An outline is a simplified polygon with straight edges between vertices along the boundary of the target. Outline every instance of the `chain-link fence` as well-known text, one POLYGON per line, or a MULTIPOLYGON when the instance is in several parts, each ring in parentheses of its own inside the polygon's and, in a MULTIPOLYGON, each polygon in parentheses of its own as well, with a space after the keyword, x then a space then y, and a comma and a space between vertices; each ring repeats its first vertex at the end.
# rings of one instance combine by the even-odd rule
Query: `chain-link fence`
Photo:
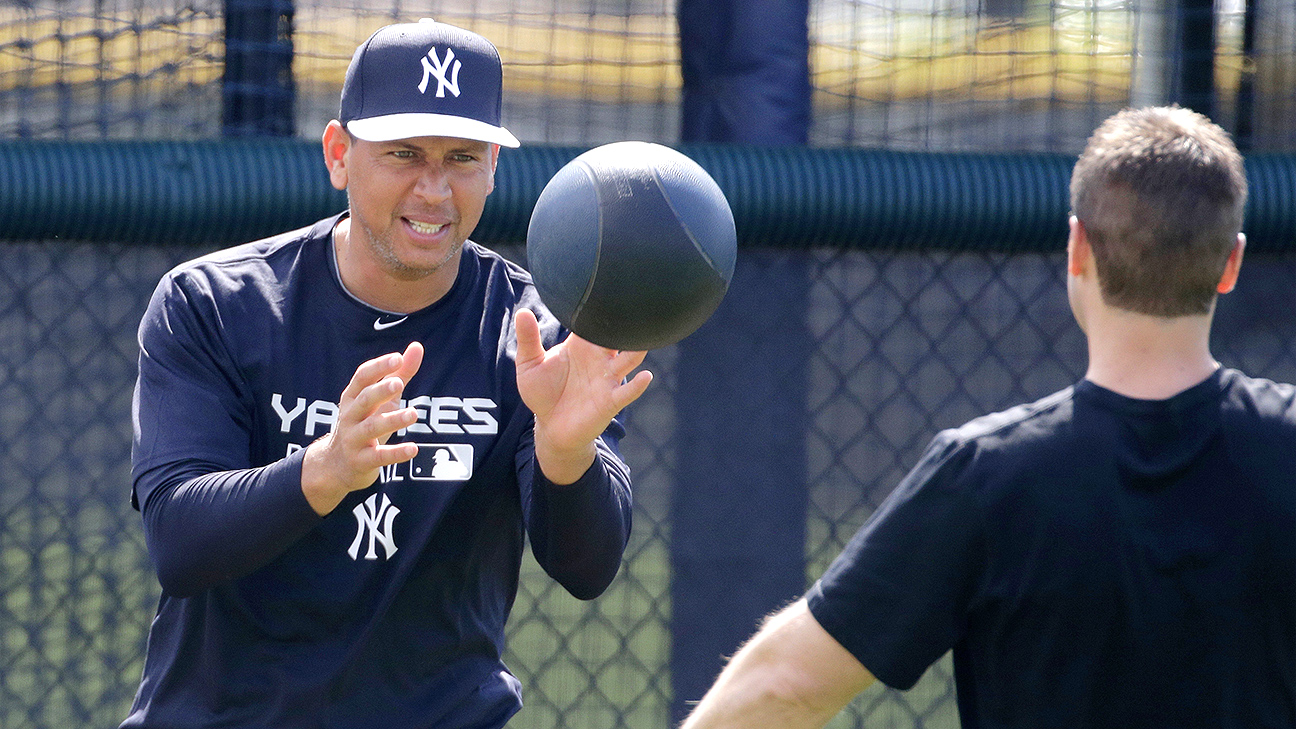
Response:
MULTIPOLYGON (((1065 387, 1084 372, 1084 343, 1067 309, 1059 250, 1042 254, 743 248, 730 294, 712 321, 684 343, 649 355, 657 381, 628 414, 624 451, 635 472, 635 528, 622 572, 606 594, 590 604, 571 599, 528 560, 510 626, 509 664, 524 684, 526 705, 513 726, 664 729, 738 637, 716 636, 696 604, 680 605, 678 545, 708 530, 736 540, 751 532, 794 545, 778 563, 744 566, 746 577, 793 568, 791 583, 803 590, 898 481, 937 429, 1065 387), (698 525, 683 504, 741 499, 741 476, 753 469, 786 471, 796 506, 780 523, 698 525)), ((135 328, 156 280, 171 266, 203 251, 187 248, 46 241, 0 245, 0 698, 0 729, 115 726, 124 716, 140 676, 144 643, 158 594, 137 514, 129 508, 130 398, 136 363, 135 328)), ((1203 4, 1168 0, 810 0, 808 23, 813 111, 810 143, 910 150, 1077 150, 1095 124, 1120 105, 1164 101, 1182 18, 1173 9, 1203 4)), ((315 137, 335 111, 343 71, 356 44, 384 22, 430 16, 476 29, 496 41, 506 66, 506 124, 527 143, 592 145, 629 138, 672 144, 679 140, 680 58, 673 0, 477 0, 454 2, 264 1, 279 23, 260 40, 277 54, 291 36, 289 128, 298 136, 315 137)), ((231 83, 225 13, 244 0, 17 0, 0 7, 0 135, 25 139, 196 139, 228 135, 231 83)), ((1215 0, 1211 16, 1219 120, 1259 151, 1296 151, 1296 6, 1288 0, 1215 0)), ((1296 381, 1296 252, 1249 251, 1238 290, 1221 300, 1215 345, 1219 359, 1257 375, 1296 381)), ((956 727, 953 686, 947 658, 910 691, 868 690, 832 726, 956 727)), ((235 53, 255 53, 257 41, 243 38, 235 53)), ((58 184, 92 187, 97 181, 69 177, 58 184)))
MULTIPOLYGON (((723 486, 680 471, 692 452, 717 446, 682 436, 681 414, 725 406, 739 416, 714 431, 713 440, 741 445, 753 433, 775 433, 755 446, 772 453, 802 453, 807 493, 805 513, 788 515, 788 529, 805 534, 803 587, 820 572, 915 459, 937 429, 1059 389, 1082 375, 1084 342, 1067 309, 1060 252, 1029 254, 743 249, 731 291, 715 318, 683 344, 651 353, 647 364, 659 377, 629 415, 625 452, 636 474, 635 530, 622 573, 607 594, 588 604, 569 598, 528 560, 510 627, 509 664, 523 681, 526 703, 514 727, 668 727, 674 695, 671 569, 673 495, 686 488, 705 497, 723 486), (744 366, 711 375, 720 385, 703 403, 686 405, 679 396, 708 361, 695 355, 720 341, 744 366), (805 428, 783 432, 776 412, 748 389, 759 371, 773 372, 766 385, 800 394, 805 428), (809 337, 811 349, 789 349, 809 337)), ((158 591, 143 544, 140 520, 128 503, 130 400, 136 357, 134 331, 153 286, 164 271, 197 250, 51 242, 0 247, 0 460, 5 475, 0 504, 0 729, 113 726, 123 718, 140 675, 143 646, 158 591)), ((1296 253, 1249 254, 1238 290, 1221 300, 1214 348, 1222 362, 1277 379, 1296 380, 1296 253)), ((948 658, 907 693, 870 688, 833 726, 956 727, 948 658)))

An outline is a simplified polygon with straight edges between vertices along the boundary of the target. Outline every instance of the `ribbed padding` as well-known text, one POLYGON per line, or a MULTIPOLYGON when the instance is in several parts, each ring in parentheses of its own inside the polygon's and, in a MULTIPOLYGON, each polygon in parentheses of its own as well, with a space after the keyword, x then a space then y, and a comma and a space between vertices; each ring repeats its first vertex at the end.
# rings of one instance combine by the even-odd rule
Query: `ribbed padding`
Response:
POLYGON ((302 225, 346 207, 345 194, 330 187, 320 147, 293 140, 219 141, 189 142, 11 142, 0 144, 0 237, 10 240, 72 239, 76 240, 182 244, 236 242, 302 225))
MULTIPOLYGON (((715 178, 733 208, 740 245, 1007 250, 1061 250, 1065 241, 1069 175, 1074 159, 1068 155, 925 153, 856 149, 766 148, 731 146, 680 146, 715 178)), ((61 239, 151 243, 234 243, 302 226, 345 208, 346 196, 329 185, 319 143, 302 140, 199 141, 195 142, 0 142, 0 240, 61 239)), ((486 244, 523 242, 532 205, 551 176, 586 147, 527 146, 502 152, 494 192, 473 239, 486 244)), ((1251 191, 1246 228, 1251 250, 1286 250, 1296 247, 1296 155, 1255 155, 1246 160, 1251 191)))

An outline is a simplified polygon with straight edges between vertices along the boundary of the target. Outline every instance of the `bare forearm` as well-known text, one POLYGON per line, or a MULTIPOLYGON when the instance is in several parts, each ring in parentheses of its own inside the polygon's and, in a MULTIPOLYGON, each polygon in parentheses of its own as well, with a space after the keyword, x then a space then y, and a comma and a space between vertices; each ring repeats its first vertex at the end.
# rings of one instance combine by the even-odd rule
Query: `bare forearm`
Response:
POLYGON ((840 709, 818 709, 797 699, 795 689, 779 680, 773 673, 754 675, 750 666, 740 666, 739 661, 747 662, 739 655, 730 665, 738 669, 735 673, 723 673, 680 729, 816 729, 827 723, 840 709))
POLYGON ((817 623, 806 607, 803 599, 767 619, 756 636, 737 653, 680 729, 813 729, 823 726, 858 693, 873 682, 873 677, 817 623))

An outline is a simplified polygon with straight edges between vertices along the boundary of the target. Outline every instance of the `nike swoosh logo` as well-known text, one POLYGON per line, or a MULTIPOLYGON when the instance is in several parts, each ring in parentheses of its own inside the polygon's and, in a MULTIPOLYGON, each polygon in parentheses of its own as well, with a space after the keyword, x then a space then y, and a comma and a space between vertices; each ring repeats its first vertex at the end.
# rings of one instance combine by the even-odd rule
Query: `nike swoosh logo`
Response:
POLYGON ((374 330, 379 331, 384 330, 397 325, 405 321, 408 317, 406 316, 392 321, 384 322, 381 318, 376 320, 373 325, 374 330))

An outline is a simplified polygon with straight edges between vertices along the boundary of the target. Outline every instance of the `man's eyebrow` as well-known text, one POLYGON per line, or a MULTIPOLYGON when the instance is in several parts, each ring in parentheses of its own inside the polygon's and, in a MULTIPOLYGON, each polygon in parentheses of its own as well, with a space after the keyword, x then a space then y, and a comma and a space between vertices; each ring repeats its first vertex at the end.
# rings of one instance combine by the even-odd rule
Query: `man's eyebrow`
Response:
MULTIPOLYGON (((447 145, 444 149, 445 153, 459 153, 464 152, 483 153, 489 149, 488 143, 471 140, 463 140, 462 143, 447 145)), ((422 153, 426 153, 432 150, 432 147, 425 146, 406 140, 393 140, 385 143, 388 149, 405 149, 422 153)))
POLYGON ((379 148, 385 151, 396 150, 401 149, 415 151, 419 151, 421 148, 405 140, 387 140, 389 141, 377 142, 379 148))
POLYGON ((488 143, 469 140, 465 140, 463 144, 451 146, 447 151, 452 153, 459 152, 466 152, 481 153, 486 151, 490 148, 488 143))

